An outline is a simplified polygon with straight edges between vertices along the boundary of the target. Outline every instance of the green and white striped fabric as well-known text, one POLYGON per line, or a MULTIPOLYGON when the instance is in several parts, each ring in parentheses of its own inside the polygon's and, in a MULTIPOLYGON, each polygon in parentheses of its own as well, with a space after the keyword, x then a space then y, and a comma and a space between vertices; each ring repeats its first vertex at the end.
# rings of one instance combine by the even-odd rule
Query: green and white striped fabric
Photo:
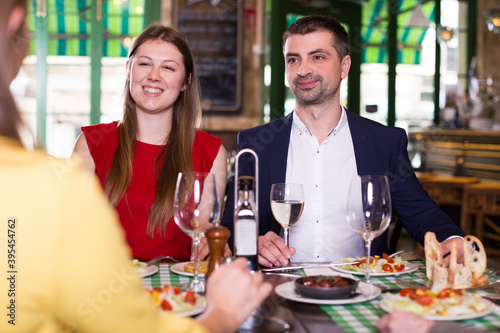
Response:
MULTIPOLYGON (((192 278, 191 277, 179 275, 170 271, 170 267, 174 265, 169 263, 161 263, 155 265, 159 266, 159 272, 147 277, 143 278, 143 287, 147 289, 157 287, 162 287, 167 284, 172 286, 176 286, 182 283, 186 282, 190 282, 192 278)), ((204 281, 203 277, 199 278, 204 281)))
MULTIPOLYGON (((353 46, 353 50, 357 49, 361 49, 361 59, 362 63, 387 63, 388 59, 387 46, 388 46, 389 4, 389 0, 370 0, 362 6, 362 27, 360 36, 357 36, 355 31, 351 37, 353 46), (362 45, 356 45, 359 41, 362 45)), ((429 1, 422 5, 422 0, 400 0, 398 3, 398 26, 397 37, 398 43, 397 64, 420 64, 421 48, 421 44, 428 29, 424 27, 407 27, 412 15, 413 9, 417 4, 421 4, 422 13, 429 23, 434 22, 435 10, 435 1, 429 1)), ((287 17, 287 26, 289 26, 296 20, 302 16, 290 14, 287 17)))
MULTIPOLYGON (((369 3, 363 5, 362 12, 362 23, 361 40, 363 44, 362 51, 362 63, 387 63, 388 59, 387 51, 389 15, 388 0, 369 0, 369 3)), ((421 53, 420 46, 427 32, 427 28, 417 27, 407 27, 412 15, 412 9, 418 4, 422 2, 421 0, 406 0, 404 1, 398 1, 398 29, 397 33, 398 47, 398 51, 397 60, 398 64, 420 64, 420 57, 421 53)), ((431 1, 421 5, 422 11, 426 19, 430 22, 434 22, 435 8, 435 2, 431 1)))
MULTIPOLYGON (((49 36, 49 44, 48 55, 90 56, 91 50, 90 36, 91 30, 91 0, 47 0, 47 20, 49 36)), ((124 40, 138 35, 144 30, 144 16, 145 0, 110 0, 102 2, 102 20, 99 24, 103 26, 103 55, 109 57, 122 57, 127 56, 128 46, 124 40)), ((34 25, 37 1, 32 1, 27 20, 30 31, 34 31, 34 25)), ((32 39, 31 53, 34 53, 34 39, 32 39)))

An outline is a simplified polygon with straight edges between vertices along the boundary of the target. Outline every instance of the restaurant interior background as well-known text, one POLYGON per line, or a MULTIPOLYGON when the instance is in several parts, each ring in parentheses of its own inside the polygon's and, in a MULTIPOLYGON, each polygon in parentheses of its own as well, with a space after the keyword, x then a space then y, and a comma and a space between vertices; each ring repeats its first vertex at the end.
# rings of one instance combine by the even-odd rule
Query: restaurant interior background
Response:
MULTIPOLYGON (((27 147, 39 147, 55 157, 66 158, 70 156, 81 126, 121 119, 122 99, 128 48, 136 37, 149 23, 160 21, 178 27, 186 36, 193 50, 201 87, 203 111, 203 129, 223 139, 223 143, 230 154, 236 150, 236 136, 238 131, 267 122, 294 110, 293 97, 286 86, 280 34, 298 17, 313 13, 333 15, 344 24, 351 38, 352 68, 341 90, 341 102, 354 112, 388 125, 405 128, 410 135, 410 156, 415 170, 456 173, 463 151, 473 156, 473 144, 480 145, 480 163, 468 161, 471 171, 474 163, 482 165, 472 175, 483 179, 500 181, 500 33, 500 0, 177 0, 31 0, 29 8, 28 23, 31 33, 31 52, 11 87, 27 124, 23 137, 27 147), (432 125, 439 132, 418 132, 432 125), (471 138, 470 129, 476 130, 477 144, 471 138), (434 144, 443 145, 432 151, 425 150, 434 144)), ((500 248, 500 231, 497 221, 493 220, 493 237, 494 247, 500 248)), ((500 189, 495 208, 500 216, 500 189)))

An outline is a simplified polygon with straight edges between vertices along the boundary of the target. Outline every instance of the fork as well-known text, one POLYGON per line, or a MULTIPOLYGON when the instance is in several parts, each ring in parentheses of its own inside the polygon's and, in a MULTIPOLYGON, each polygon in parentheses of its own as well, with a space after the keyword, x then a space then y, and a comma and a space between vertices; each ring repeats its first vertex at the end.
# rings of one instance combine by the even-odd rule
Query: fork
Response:
POLYGON ((395 256, 404 252, 406 251, 402 250, 397 252, 396 252, 390 255, 389 254, 389 258, 395 257, 395 256))
POLYGON ((161 256, 156 257, 153 259, 147 262, 146 265, 149 266, 157 263, 162 260, 167 259, 168 259, 174 262, 179 263, 180 261, 170 256, 161 255, 161 256))

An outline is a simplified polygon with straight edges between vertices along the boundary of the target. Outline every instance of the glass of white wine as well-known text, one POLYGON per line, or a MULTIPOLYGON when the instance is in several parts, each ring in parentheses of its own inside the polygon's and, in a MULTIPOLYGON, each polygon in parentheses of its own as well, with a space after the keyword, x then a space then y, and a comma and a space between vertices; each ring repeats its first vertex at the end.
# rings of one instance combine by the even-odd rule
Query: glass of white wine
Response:
POLYGON ((370 276, 370 254, 372 241, 386 230, 389 225, 392 213, 391 195, 387 176, 373 175, 357 175, 352 178, 350 185, 347 208, 347 220, 351 228, 363 238, 365 242, 366 254, 366 263, 365 278, 364 282, 371 283, 370 276))
POLYGON ((304 197, 302 184, 290 183, 277 183, 272 185, 270 196, 272 212, 276 220, 280 223, 284 230, 284 240, 288 248, 289 246, 289 233, 292 226, 297 222, 301 215, 304 207, 304 197))

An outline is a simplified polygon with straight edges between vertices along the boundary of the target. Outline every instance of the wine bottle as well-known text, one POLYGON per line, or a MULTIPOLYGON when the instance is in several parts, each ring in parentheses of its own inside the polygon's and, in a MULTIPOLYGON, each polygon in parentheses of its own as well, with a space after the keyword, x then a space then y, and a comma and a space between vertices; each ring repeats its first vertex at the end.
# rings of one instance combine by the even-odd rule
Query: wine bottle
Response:
POLYGON ((254 191, 254 178, 250 176, 241 176, 238 180, 238 195, 237 208, 234 213, 234 248, 236 257, 245 257, 248 261, 248 269, 256 271, 258 270, 257 246, 258 226, 258 217, 256 207, 254 191))

